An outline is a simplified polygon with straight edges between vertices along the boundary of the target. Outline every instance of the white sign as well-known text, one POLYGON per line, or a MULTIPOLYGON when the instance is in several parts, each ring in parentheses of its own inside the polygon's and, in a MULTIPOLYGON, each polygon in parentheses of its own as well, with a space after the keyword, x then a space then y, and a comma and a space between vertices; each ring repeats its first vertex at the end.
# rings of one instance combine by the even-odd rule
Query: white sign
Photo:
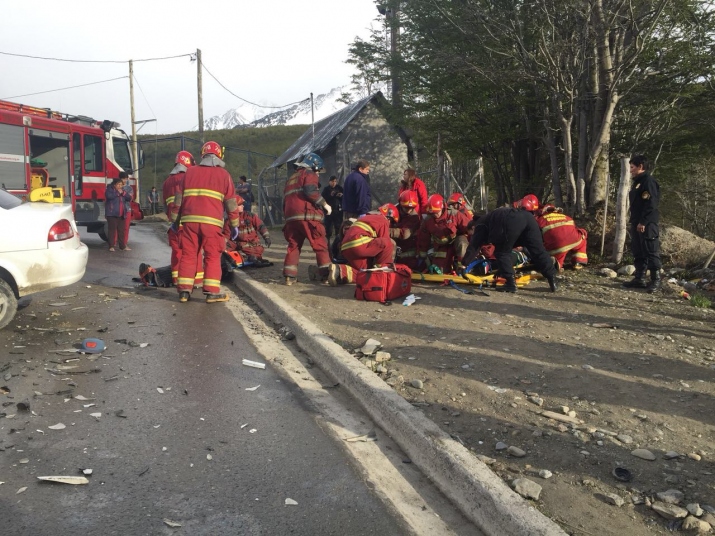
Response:
POLYGON ((25 161, 25 156, 23 155, 6 154, 0 153, 0 162, 20 163, 24 163, 25 161))

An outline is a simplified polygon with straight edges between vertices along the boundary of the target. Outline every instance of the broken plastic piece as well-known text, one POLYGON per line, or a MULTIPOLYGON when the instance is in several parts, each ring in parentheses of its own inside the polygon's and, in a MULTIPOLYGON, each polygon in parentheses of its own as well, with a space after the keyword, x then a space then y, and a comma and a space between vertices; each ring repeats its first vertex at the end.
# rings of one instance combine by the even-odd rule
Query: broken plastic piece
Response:
POLYGON ((63 423, 59 423, 55 425, 48 426, 49 429, 56 430, 61 430, 66 428, 66 427, 63 423))
POLYGON ((84 475, 91 475, 93 472, 93 470, 91 469, 83 469, 82 471, 84 475))
POLYGON ((266 367, 265 363, 256 362, 251 360, 243 359, 242 362, 243 365, 255 368, 261 369, 265 369, 266 367))
POLYGON ((73 485, 81 485, 88 484, 89 480, 85 477, 67 476, 40 476, 36 477, 40 480, 73 485))
POLYGON ((256 386, 251 388, 247 388, 244 390, 249 391, 256 391, 260 386, 260 384, 256 386))
POLYGON ((166 518, 162 520, 166 525, 172 528, 177 528, 182 527, 182 524, 172 521, 166 518))
POLYGON ((100 353, 105 350, 105 344, 103 340, 96 338, 87 338, 82 341, 80 351, 93 354, 100 353))
POLYGON ((285 501, 285 505, 298 505, 298 502, 290 498, 286 498, 285 501))

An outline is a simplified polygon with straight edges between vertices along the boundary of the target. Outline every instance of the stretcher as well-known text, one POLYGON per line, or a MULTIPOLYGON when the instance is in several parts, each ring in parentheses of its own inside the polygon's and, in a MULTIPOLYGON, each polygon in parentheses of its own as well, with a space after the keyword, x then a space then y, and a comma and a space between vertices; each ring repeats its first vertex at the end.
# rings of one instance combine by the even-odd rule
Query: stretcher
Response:
MULTIPOLYGON (((413 281, 420 282, 434 282, 442 284, 447 284, 451 281, 457 284, 463 284, 487 287, 501 286, 505 284, 505 279, 493 274, 482 276, 478 276, 471 274, 464 274, 466 276, 442 274, 425 274, 417 272, 413 272, 411 277, 413 281)), ((544 278, 539 274, 519 274, 515 279, 517 287, 522 287, 532 281, 544 278)))

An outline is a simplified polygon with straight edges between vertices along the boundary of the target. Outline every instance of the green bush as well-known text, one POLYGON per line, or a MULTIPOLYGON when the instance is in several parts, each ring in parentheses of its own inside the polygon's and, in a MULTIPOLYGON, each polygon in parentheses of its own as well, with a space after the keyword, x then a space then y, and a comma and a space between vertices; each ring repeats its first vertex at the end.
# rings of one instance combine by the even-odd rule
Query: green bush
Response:
POLYGON ((700 293, 695 293, 697 294, 692 295, 690 300, 692 305, 695 307, 706 308, 710 308, 713 302, 706 296, 700 293))

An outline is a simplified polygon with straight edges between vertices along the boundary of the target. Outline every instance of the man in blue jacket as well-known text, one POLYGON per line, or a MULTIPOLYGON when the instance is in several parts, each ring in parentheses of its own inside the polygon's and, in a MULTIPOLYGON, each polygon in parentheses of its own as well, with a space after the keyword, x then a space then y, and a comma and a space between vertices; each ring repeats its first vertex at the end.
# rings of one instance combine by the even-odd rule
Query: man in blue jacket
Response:
POLYGON ((346 177, 343 189, 342 207, 345 219, 356 218, 367 213, 371 210, 371 196, 369 182, 370 163, 366 160, 359 160, 355 166, 355 170, 346 177))

